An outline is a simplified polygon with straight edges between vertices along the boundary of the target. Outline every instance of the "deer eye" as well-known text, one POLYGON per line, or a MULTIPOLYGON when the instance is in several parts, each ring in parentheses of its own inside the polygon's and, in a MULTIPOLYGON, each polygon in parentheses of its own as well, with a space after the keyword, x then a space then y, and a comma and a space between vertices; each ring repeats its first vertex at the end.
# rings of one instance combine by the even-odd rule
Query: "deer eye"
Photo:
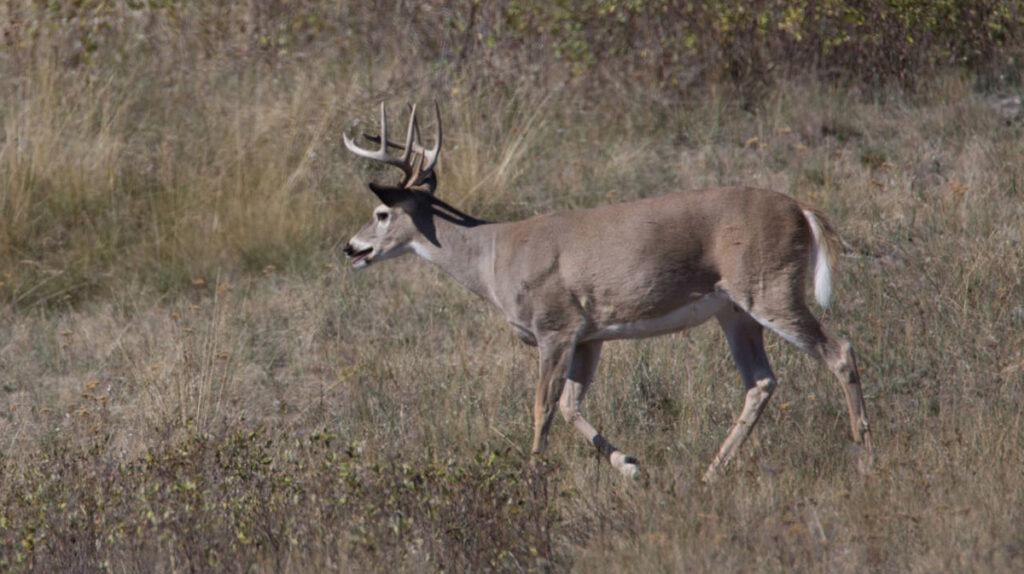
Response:
POLYGON ((377 221, 382 223, 387 221, 389 217, 389 212, 385 211, 380 211, 375 214, 376 216, 377 221))

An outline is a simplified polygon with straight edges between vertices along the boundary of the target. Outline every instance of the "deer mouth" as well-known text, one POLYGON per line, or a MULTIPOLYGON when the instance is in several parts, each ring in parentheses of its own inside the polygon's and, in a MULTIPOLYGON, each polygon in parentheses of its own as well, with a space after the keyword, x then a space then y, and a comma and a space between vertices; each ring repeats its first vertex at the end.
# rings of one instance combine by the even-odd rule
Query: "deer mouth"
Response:
POLYGON ((373 247, 368 247, 358 251, 353 251, 347 254, 354 268, 361 268, 367 266, 372 261, 373 247))

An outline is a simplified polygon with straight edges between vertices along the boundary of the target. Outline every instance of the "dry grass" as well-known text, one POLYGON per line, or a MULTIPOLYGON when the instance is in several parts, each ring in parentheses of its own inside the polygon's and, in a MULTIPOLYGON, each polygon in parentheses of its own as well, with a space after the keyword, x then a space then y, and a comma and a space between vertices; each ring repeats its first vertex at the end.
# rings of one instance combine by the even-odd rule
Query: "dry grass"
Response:
MULTIPOLYGON (((0 320, 0 569, 35 571, 481 571, 1021 571, 1024 564, 1024 204, 1024 154, 1021 119, 1009 121, 958 76, 933 79, 925 96, 883 98, 802 78, 778 83, 753 107, 724 87, 709 87, 684 100, 619 86, 604 100, 568 84, 476 90, 383 52, 370 65, 341 51, 368 54, 377 41, 336 31, 340 48, 315 47, 295 59, 209 57, 185 68, 165 44, 123 65, 70 66, 47 58, 32 59, 0 99, 0 290, 6 302, 0 320), (879 459, 873 476, 858 476, 849 450, 842 393, 827 372, 777 338, 767 341, 781 385, 751 441, 720 482, 707 488, 698 479, 743 403, 723 336, 712 325, 665 338, 608 344, 586 411, 607 436, 640 459, 649 475, 642 484, 627 484, 570 429, 556 421, 548 467, 528 465, 534 350, 518 344, 497 314, 427 265, 409 258, 356 274, 343 263, 337 247, 368 216, 373 200, 362 184, 380 176, 343 152, 338 131, 375 120, 375 100, 440 99, 447 133, 439 194, 475 215, 493 220, 606 203, 683 188, 745 183, 778 189, 821 207, 846 239, 833 308, 820 313, 855 342, 879 459)), ((196 44, 160 26, 148 33, 187 48, 196 44)), ((225 32, 224 51, 238 40, 225 32)))

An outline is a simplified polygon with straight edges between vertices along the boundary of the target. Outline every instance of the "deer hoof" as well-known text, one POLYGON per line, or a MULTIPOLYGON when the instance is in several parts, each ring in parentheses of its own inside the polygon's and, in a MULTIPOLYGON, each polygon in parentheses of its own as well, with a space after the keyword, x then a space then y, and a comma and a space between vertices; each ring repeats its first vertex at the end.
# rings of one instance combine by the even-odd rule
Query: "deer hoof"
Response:
POLYGON ((624 477, 631 479, 636 479, 639 469, 636 458, 627 456, 620 452, 616 451, 611 454, 610 459, 612 466, 618 470, 624 477))

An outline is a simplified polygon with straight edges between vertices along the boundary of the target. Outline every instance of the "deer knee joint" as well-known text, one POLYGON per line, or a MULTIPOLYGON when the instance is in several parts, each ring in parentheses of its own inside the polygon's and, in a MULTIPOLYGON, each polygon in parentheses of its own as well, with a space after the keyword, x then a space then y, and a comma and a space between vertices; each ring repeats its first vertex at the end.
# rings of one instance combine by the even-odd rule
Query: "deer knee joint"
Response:
POLYGON ((581 412, 577 407, 573 406, 568 406, 564 404, 560 404, 560 412, 564 420, 570 424, 574 424, 577 419, 581 418, 581 412))
POLYGON ((777 382, 774 377, 767 377, 757 381, 755 388, 769 396, 773 393, 777 385, 777 382))
POLYGON ((577 419, 581 417, 579 406, 580 402, 579 398, 579 394, 576 389, 576 384, 570 381, 564 387, 558 404, 560 413, 567 422, 572 423, 577 419))

